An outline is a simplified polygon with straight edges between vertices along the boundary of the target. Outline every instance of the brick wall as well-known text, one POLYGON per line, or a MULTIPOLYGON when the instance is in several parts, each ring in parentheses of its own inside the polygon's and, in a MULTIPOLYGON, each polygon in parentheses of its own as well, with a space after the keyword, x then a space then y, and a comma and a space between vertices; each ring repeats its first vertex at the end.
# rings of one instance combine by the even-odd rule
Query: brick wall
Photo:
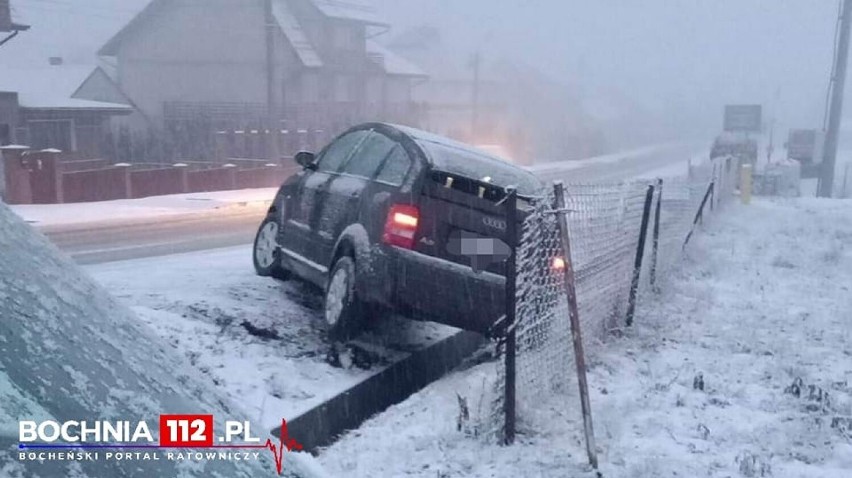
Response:
POLYGON ((218 168, 194 171, 187 172, 188 192, 199 192, 228 190, 236 189, 236 175, 237 169, 233 167, 218 168))
POLYGON ((150 165, 143 169, 133 169, 138 166, 111 166, 104 160, 98 159, 90 160, 64 161, 64 154, 11 149, 5 152, 5 197, 9 204, 42 204, 103 201, 110 200, 186 193, 273 187, 278 187, 290 176, 302 169, 295 165, 286 167, 274 166, 250 167, 258 162, 246 162, 243 168, 228 166, 194 170, 186 166, 166 166, 150 165))
POLYGON ((66 173, 62 174, 64 202, 82 202, 101 201, 117 199, 125 199, 130 197, 130 172, 128 167, 113 167, 104 169, 66 173))
POLYGON ((134 171, 130 172, 131 194, 131 198, 139 198, 153 196, 184 193, 188 191, 187 176, 187 172, 186 168, 178 167, 163 168, 134 171))

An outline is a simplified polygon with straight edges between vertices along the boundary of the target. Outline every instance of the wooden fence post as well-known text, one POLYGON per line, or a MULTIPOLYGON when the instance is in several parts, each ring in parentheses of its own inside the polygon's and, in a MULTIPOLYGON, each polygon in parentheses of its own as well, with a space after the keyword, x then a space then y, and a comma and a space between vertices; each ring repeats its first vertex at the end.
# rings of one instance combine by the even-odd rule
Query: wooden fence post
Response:
POLYGON ((506 280, 505 284, 506 304, 505 369, 505 388, 504 393, 505 431, 504 442, 508 445, 514 443, 516 428, 516 326, 515 320, 516 310, 516 272, 517 250, 520 244, 517 238, 517 194, 516 190, 510 190, 505 201, 507 226, 506 233, 511 245, 509 257, 506 264, 506 280))
POLYGON ((581 404, 588 459, 593 468, 598 469, 598 463, 588 388, 584 351, 579 316, 575 284, 575 279, 569 234, 566 215, 566 205, 564 195, 564 187, 562 182, 555 182, 554 187, 557 217, 560 233, 565 265, 563 270, 564 276, 565 291, 569 307, 569 316, 581 404))

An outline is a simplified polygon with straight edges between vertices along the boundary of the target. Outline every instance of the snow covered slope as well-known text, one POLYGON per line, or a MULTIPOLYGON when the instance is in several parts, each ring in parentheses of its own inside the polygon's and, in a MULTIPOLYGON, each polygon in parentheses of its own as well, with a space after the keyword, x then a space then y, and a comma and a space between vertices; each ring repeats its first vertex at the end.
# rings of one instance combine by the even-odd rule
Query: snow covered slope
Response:
POLYGON ((52 246, 47 240, 24 223, 0 202, 0 418, 4 424, 0 436, 0 475, 5 476, 145 477, 158 476, 262 476, 269 473, 266 462, 217 462, 203 463, 162 461, 20 461, 17 455, 17 420, 54 418, 58 420, 145 420, 155 423, 160 413, 189 413, 193 411, 216 414, 217 421, 227 418, 241 419, 240 414, 230 410, 218 392, 204 384, 193 370, 167 345, 145 330, 131 312, 112 298, 52 246))
MULTIPOLYGON (((590 361, 589 380, 602 475, 609 477, 711 476, 847 478, 852 467, 852 297, 852 201, 756 199, 751 206, 732 205, 710 217, 689 247, 687 261, 660 295, 644 296, 633 328, 599 348, 590 361)), ((567 416, 545 409, 538 411, 551 417, 547 430, 522 429, 515 446, 498 446, 488 435, 473 436, 477 425, 487 424, 496 364, 486 363, 451 375, 366 423, 325 451, 320 458, 329 471, 338 476, 542 476, 546 477, 595 476, 586 466, 580 412, 567 416), (458 431, 458 393, 467 399, 471 417, 458 431)), ((533 409, 539 404, 519 404, 533 409)))

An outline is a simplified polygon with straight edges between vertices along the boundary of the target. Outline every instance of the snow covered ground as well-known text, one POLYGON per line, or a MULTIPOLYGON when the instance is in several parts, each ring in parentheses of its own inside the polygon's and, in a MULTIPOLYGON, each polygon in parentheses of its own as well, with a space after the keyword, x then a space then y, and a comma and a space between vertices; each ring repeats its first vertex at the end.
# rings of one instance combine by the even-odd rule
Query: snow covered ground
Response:
POLYGON ((358 361, 360 367, 333 368, 326 361, 327 345, 321 316, 322 294, 314 288, 296 281, 282 282, 256 276, 251 263, 251 246, 240 246, 192 253, 116 262, 87 267, 87 271, 120 301, 129 306, 158 337, 175 347, 250 417, 269 430, 284 418, 290 419, 365 379, 391 363, 456 332, 450 327, 391 318, 379 321, 355 343, 367 352, 358 361))
MULTIPOLYGON (((661 295, 644 295, 633 329, 591 349, 589 379, 601 473, 608 477, 706 476, 715 477, 848 477, 852 468, 852 329, 849 325, 852 297, 852 202, 809 199, 775 200, 758 198, 749 206, 733 204, 708 218, 701 233, 691 241, 683 268, 675 271, 661 295)), ((531 431, 520 425, 521 434, 513 447, 498 446, 488 434, 475 435, 476 425, 489 425, 496 364, 485 363, 456 372, 365 423, 322 453, 320 459, 332 476, 542 476, 546 477, 593 476, 586 463, 577 399, 566 397, 562 407, 547 409, 540 403, 518 405, 535 408, 549 418, 548 428, 531 431), (459 408, 457 394, 467 399, 472 419, 458 430, 459 408)))
POLYGON ((26 221, 39 227, 77 225, 82 223, 89 227, 91 223, 104 222, 142 220, 190 214, 209 213, 213 211, 241 207, 263 208, 268 206, 276 194, 277 188, 259 188, 253 189, 169 195, 144 198, 82 203, 39 205, 14 205, 9 207, 26 221))
POLYGON ((576 160, 568 161, 558 161, 544 162, 527 167, 527 169, 534 173, 553 171, 567 171, 596 165, 605 164, 617 163, 634 158, 662 152, 673 147, 677 143, 668 143, 664 144, 646 146, 629 150, 612 153, 576 160))

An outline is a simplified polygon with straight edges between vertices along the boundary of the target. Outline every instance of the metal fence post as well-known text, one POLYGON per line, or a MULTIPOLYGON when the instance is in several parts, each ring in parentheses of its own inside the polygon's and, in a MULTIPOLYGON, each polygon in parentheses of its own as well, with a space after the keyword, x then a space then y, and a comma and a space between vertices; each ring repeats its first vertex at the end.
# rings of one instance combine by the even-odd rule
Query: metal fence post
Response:
MULTIPOLYGON (((713 162, 713 172, 711 176, 711 182, 715 183, 716 179, 717 181, 717 176, 716 172, 717 170, 717 166, 716 162, 713 162)), ((716 196, 714 191, 711 197, 710 206, 710 210, 713 211, 714 209, 714 204, 716 200, 716 196)))
POLYGON ((717 205, 721 205, 722 201, 725 199, 724 194, 724 188, 725 182, 724 183, 725 174, 725 163, 721 162, 719 164, 719 174, 717 182, 718 186, 718 193, 714 192, 714 195, 717 199, 717 205))
POLYGON ((706 204, 714 189, 714 184, 712 181, 709 185, 698 210, 695 215, 691 229, 687 235, 684 242, 683 247, 685 249, 694 231, 695 227, 700 220, 703 216, 703 210, 706 204))
POLYGON ((663 190, 663 179, 658 179, 657 184, 657 201, 655 209, 654 220, 653 235, 652 260, 650 272, 650 282, 651 286, 655 286, 656 282, 656 275, 658 256, 661 210, 661 206, 663 190))
MULTIPOLYGON (((709 186, 709 190, 708 192, 710 196, 709 198, 710 212, 714 211, 714 202, 716 198, 715 189, 715 180, 712 180, 709 186)), ((703 207, 702 209, 702 213, 699 219, 703 225, 703 207)))
POLYGON ((655 187, 649 184, 646 195, 639 238, 634 264, 634 268, 629 296, 626 323, 627 326, 632 326, 634 316, 640 278, 642 261, 644 253, 649 218, 655 187))
POLYGON ((516 190, 510 190, 505 201, 507 226, 506 231, 510 245, 510 255, 506 263, 505 285, 506 303, 505 369, 505 390, 504 405, 505 419, 504 442, 507 445, 514 443, 516 427, 516 371, 515 367, 516 351, 516 332, 515 328, 516 302, 516 271, 517 251, 519 244, 517 233, 517 194, 516 190))
POLYGON ((569 314, 573 343, 583 418, 587 452, 589 461, 593 468, 597 469, 598 465, 589 396, 585 361, 575 286, 575 278, 571 251, 570 240, 566 216, 566 206, 564 196, 564 187, 562 182, 555 182, 554 186, 557 215, 563 252, 565 290, 569 307, 569 314))

